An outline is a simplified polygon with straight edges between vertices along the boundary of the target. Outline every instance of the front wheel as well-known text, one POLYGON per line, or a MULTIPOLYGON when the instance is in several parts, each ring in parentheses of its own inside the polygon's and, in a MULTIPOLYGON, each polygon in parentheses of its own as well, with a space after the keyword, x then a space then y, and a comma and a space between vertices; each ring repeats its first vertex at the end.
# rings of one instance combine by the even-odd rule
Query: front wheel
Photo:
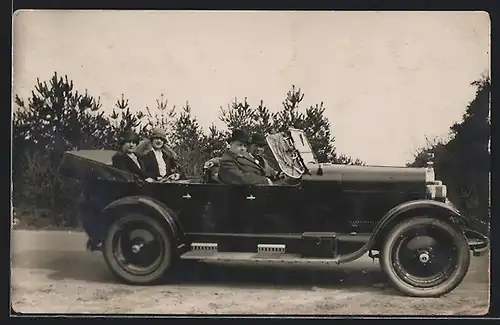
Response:
POLYGON ((103 254, 108 267, 115 276, 126 283, 142 285, 151 284, 159 281, 170 268, 172 263, 172 249, 170 237, 167 232, 157 220, 146 215, 138 213, 132 213, 124 216, 115 220, 110 227, 104 245, 103 254))
POLYGON ((420 297, 439 297, 453 290, 461 283, 467 272, 470 262, 470 254, 467 241, 463 234, 449 223, 434 218, 424 217, 417 217, 401 222, 390 231, 380 254, 380 261, 382 269, 388 276, 391 282, 403 293, 409 296, 420 297))

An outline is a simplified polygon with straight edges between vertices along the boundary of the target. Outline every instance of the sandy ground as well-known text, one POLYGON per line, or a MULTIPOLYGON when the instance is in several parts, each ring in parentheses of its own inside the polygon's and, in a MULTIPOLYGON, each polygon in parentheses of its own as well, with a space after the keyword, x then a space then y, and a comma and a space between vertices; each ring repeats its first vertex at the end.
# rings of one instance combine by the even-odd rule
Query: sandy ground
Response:
POLYGON ((176 314, 288 314, 371 315, 481 315, 487 313, 489 308, 489 256, 473 258, 469 272, 464 281, 458 288, 444 297, 423 299, 404 297, 394 290, 380 271, 378 262, 366 257, 352 263, 340 266, 315 268, 296 267, 213 264, 202 263, 185 265, 186 269, 172 283, 146 287, 124 285, 117 282, 109 272, 100 253, 87 253, 84 248, 86 238, 83 233, 63 231, 19 231, 13 231, 12 250, 12 306, 15 311, 24 313, 139 313, 176 314))

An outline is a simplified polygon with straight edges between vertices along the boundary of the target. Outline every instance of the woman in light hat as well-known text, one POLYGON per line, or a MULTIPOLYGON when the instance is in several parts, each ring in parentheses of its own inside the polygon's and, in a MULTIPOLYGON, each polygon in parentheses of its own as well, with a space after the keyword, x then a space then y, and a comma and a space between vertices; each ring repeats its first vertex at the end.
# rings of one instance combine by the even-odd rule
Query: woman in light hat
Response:
POLYGON ((185 177, 184 176, 178 163, 176 153, 167 145, 166 132, 159 128, 157 128, 152 131, 150 138, 140 142, 135 151, 138 155, 144 167, 145 172, 152 178, 159 180, 170 175, 173 180, 185 177))

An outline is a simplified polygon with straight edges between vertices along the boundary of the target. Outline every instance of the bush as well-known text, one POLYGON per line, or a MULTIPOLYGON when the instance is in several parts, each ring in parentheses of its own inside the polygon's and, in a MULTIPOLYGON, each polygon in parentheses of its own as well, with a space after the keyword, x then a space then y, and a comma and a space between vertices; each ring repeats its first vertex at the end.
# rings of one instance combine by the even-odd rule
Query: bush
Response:
POLYGON ((43 227, 51 225, 75 227, 79 225, 79 221, 76 217, 78 213, 78 200, 74 199, 80 197, 82 189, 76 181, 69 179, 64 179, 57 171, 46 152, 32 151, 34 152, 24 152, 19 168, 23 171, 14 183, 14 205, 17 217, 22 223, 22 225, 43 227))
POLYGON ((488 227, 490 219, 490 163, 491 155, 489 151, 489 145, 491 136, 490 109, 491 82, 488 76, 484 76, 470 84, 476 87, 476 94, 473 100, 468 105, 461 121, 450 127, 450 140, 429 142, 427 146, 418 150, 413 161, 409 166, 425 166, 428 160, 433 159, 437 178, 443 181, 448 187, 448 195, 450 200, 466 215, 484 230, 488 227))

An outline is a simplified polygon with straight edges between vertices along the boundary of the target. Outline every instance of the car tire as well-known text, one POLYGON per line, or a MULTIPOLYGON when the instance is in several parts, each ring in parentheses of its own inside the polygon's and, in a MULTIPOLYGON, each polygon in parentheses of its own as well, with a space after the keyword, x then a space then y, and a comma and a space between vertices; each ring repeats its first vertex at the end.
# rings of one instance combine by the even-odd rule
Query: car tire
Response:
POLYGON ((408 296, 417 297, 437 297, 445 295, 457 287, 462 281, 468 270, 470 262, 470 254, 467 240, 461 231, 448 222, 430 217, 417 217, 403 221, 390 230, 380 253, 380 262, 382 270, 399 291, 408 296), (437 270, 435 275, 429 275, 433 270, 437 270), (409 239, 406 247, 402 245, 409 239))
POLYGON ((157 219, 140 213, 132 213, 116 219, 112 222, 110 226, 104 243, 103 254, 107 265, 111 272, 120 280, 128 284, 143 285, 153 284, 159 282, 171 268, 174 260, 171 236, 157 219), (138 262, 155 255, 159 256, 148 266, 138 266, 138 262), (133 233, 141 230, 146 234, 144 230, 151 235, 147 238, 131 237, 133 233), (143 228, 134 228, 133 224, 138 225, 143 225, 143 228), (127 231, 130 231, 130 235, 126 238, 127 231), (133 260, 137 264, 133 266, 133 260), (148 238, 152 241, 146 242, 148 238), (129 261, 126 260, 128 256, 129 261))

